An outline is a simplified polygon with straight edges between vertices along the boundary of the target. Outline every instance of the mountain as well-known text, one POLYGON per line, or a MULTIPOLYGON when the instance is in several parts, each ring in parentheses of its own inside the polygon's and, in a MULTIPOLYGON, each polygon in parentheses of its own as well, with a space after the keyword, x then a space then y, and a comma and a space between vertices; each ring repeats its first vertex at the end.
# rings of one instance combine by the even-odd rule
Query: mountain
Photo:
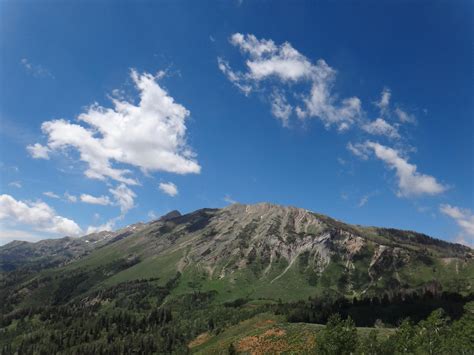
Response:
MULTIPOLYGON (((428 317, 433 310, 442 307, 452 319, 460 319, 467 303, 473 300, 474 251, 468 247, 439 240, 416 232, 352 225, 303 209, 262 203, 254 205, 235 204, 222 209, 203 209, 184 215, 174 211, 154 221, 132 225, 114 232, 101 232, 78 238, 66 238, 29 243, 16 241, 0 247, 0 352, 5 354, 24 353, 101 353, 105 354, 164 353, 234 353, 234 350, 253 353, 285 349, 294 353, 313 350, 317 333, 325 327, 307 323, 326 323, 331 314, 339 313, 344 317, 350 316, 358 327, 370 327, 380 323, 394 328, 406 317, 419 321, 428 317)), ((391 333, 377 328, 378 335, 387 337, 391 333)), ((465 349, 470 347, 468 340, 460 342, 465 349)), ((358 329, 364 335, 369 329, 358 329)), ((466 329, 463 324, 455 329, 466 329)))
MULTIPOLYGON (((79 297, 101 287, 116 285, 122 282, 156 277, 163 286, 179 274, 180 279, 174 292, 179 294, 197 290, 216 291, 220 300, 225 301, 240 298, 267 298, 289 300, 303 299, 327 291, 347 296, 377 295, 385 293, 410 292, 417 290, 472 292, 474 284, 474 251, 468 247, 435 239, 419 233, 392 229, 352 225, 303 209, 262 203, 254 205, 235 204, 222 209, 203 209, 184 215, 174 211, 155 221, 133 225, 115 232, 103 232, 76 239, 45 240, 37 243, 13 242, 0 248, 2 271, 25 267, 42 269, 48 267, 48 272, 58 280, 81 274, 83 281, 74 286, 80 290, 72 291, 71 296, 79 297)), ((26 293, 32 297, 42 290, 31 290, 26 293)), ((59 286, 46 283, 44 287, 54 288, 59 286)))
POLYGON ((14 241, 4 246, 0 247, 0 272, 6 272, 18 269, 29 269, 36 271, 46 268, 62 266, 72 261, 88 255, 93 250, 108 243, 110 240, 117 240, 129 235, 134 231, 139 229, 144 225, 139 223, 113 232, 108 231, 104 231, 87 235, 79 238, 67 237, 56 239, 47 239, 34 243, 23 241, 14 241))

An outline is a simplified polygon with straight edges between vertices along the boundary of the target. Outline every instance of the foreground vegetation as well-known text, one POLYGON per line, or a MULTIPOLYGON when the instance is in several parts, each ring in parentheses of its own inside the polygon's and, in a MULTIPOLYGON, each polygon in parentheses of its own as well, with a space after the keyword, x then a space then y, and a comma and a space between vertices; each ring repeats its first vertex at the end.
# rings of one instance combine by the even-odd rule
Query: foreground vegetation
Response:
POLYGON ((474 298, 451 294, 434 295, 429 293, 366 299, 348 300, 329 293, 321 297, 290 303, 267 300, 238 299, 231 302, 220 302, 216 291, 201 291, 198 287, 188 294, 172 294, 181 279, 179 273, 165 285, 160 285, 156 278, 126 282, 90 293, 85 297, 74 297, 73 285, 65 285, 53 295, 50 305, 13 307, 15 301, 2 294, 3 305, 0 320, 0 348, 2 354, 136 354, 159 353, 235 353, 239 352, 262 353, 279 351, 297 352, 312 352, 324 354, 389 354, 404 353, 437 354, 471 354, 474 342, 474 298), (418 323, 403 319, 408 315, 418 323), (326 328, 315 323, 327 324, 326 328))

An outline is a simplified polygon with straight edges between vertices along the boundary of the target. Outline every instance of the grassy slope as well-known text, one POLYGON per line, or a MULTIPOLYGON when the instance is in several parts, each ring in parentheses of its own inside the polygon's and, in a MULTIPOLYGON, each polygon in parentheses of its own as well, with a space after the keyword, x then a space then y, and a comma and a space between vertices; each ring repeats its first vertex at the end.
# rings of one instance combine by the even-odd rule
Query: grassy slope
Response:
MULTIPOLYGON (((182 271, 182 277, 173 295, 191 292, 190 282, 204 291, 216 290, 218 293, 216 301, 220 302, 242 298, 259 298, 289 301, 306 298, 318 294, 327 287, 337 290, 337 282, 344 271, 343 262, 331 263, 317 282, 310 282, 303 265, 297 260, 287 269, 288 263, 283 259, 274 263, 268 273, 263 272, 266 266, 259 263, 258 258, 253 264, 241 269, 227 270, 224 278, 219 277, 225 265, 216 265, 212 277, 200 264, 192 263, 186 267, 182 262, 183 257, 189 252, 190 240, 196 238, 189 235, 181 236, 164 249, 167 235, 160 234, 151 226, 127 237, 95 250, 89 255, 64 267, 40 272, 36 278, 47 276, 52 278, 51 284, 36 289, 27 297, 23 305, 38 305, 47 300, 50 294, 59 287, 61 279, 73 273, 87 271, 96 278, 91 281, 90 291, 127 281, 148 278, 159 278, 159 284, 163 285, 176 275, 177 270, 182 271), (137 256, 140 260, 136 264, 121 271, 105 272, 99 275, 93 271, 130 256, 137 256)), ((436 280, 445 285, 456 283, 467 283, 474 287, 474 263, 455 258, 435 258, 441 254, 438 246, 427 245, 427 252, 433 262, 430 266, 422 262, 413 262, 398 271, 394 278, 399 278, 414 288, 428 282, 436 280)), ((354 261, 355 269, 350 272, 349 281, 362 278, 362 283, 369 283, 367 270, 373 250, 373 242, 388 245, 395 243, 390 238, 377 232, 377 228, 353 227, 371 241, 367 246, 369 253, 361 259, 354 261)), ((397 245, 412 249, 421 247, 415 245, 408 236, 403 242, 397 241, 397 245)), ((377 286, 381 291, 385 289, 384 280, 378 280, 377 286)), ((351 289, 345 291, 350 295, 351 289)))
MULTIPOLYGON (((217 335, 212 335, 205 332, 189 343, 189 347, 194 354, 226 354, 231 343, 240 352, 247 352, 255 354, 273 353, 278 351, 278 353, 291 354, 311 353, 311 351, 314 347, 317 333, 323 326, 318 324, 296 323, 288 323, 281 317, 270 314, 259 314, 253 318, 243 321, 238 324, 227 329, 217 335)), ((377 329, 381 337, 388 336, 393 330, 391 329, 381 328, 377 329)), ((366 335, 372 328, 357 328, 362 335, 366 335)))

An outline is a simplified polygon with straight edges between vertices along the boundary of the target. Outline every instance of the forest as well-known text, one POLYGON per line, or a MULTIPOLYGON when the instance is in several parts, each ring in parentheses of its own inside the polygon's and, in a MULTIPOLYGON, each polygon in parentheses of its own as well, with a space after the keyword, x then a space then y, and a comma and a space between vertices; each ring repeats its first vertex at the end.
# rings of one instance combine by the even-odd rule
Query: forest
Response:
MULTIPOLYGON (((316 344, 312 352, 319 354, 472 354, 474 341, 474 297, 450 293, 433 294, 429 292, 355 299, 349 300, 330 293, 304 301, 292 302, 240 299, 224 303, 216 302, 217 291, 203 291, 197 288, 192 292, 169 298, 180 278, 179 273, 164 286, 157 286, 157 279, 145 279, 127 282, 93 292, 83 299, 74 298, 65 285, 63 293, 55 294, 51 304, 44 306, 29 306, 12 311, 7 302, 14 302, 2 294, 3 302, 0 318, 0 334, 1 354, 110 354, 190 353, 189 342, 201 333, 218 334, 233 325, 262 313, 269 313, 283 316, 287 322, 297 323, 301 322, 327 324, 316 335, 316 344), (362 336, 357 332, 357 327, 374 327, 368 335, 362 336), (381 328, 393 330, 390 336, 382 338, 378 335, 381 328)), ((223 353, 237 353, 236 349, 232 343, 223 353)))

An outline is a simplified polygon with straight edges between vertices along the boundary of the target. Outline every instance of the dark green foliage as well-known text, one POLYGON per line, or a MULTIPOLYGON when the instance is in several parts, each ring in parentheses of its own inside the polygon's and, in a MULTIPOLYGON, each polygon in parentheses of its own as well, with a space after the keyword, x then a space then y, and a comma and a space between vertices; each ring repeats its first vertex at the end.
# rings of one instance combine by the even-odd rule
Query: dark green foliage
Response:
POLYGON ((357 330, 353 321, 349 318, 342 320, 339 314, 335 314, 330 317, 329 318, 325 328, 321 330, 317 336, 315 353, 327 355, 348 355, 354 353, 357 346, 358 339, 357 336, 357 330))
POLYGON ((378 319, 385 323, 395 327, 405 318, 409 317, 416 322, 420 321, 428 317, 433 310, 441 308, 453 319, 459 319, 463 313, 463 307, 468 302, 474 300, 474 294, 464 297, 458 294, 446 293, 435 296, 429 292, 420 295, 416 294, 398 295, 390 296, 386 294, 383 298, 372 297, 349 300, 336 294, 328 292, 319 297, 312 298, 306 301, 299 301, 291 303, 281 303, 275 306, 275 313, 286 315, 289 322, 326 323, 331 314, 338 313, 343 317, 351 317, 358 327, 372 327, 378 319))

